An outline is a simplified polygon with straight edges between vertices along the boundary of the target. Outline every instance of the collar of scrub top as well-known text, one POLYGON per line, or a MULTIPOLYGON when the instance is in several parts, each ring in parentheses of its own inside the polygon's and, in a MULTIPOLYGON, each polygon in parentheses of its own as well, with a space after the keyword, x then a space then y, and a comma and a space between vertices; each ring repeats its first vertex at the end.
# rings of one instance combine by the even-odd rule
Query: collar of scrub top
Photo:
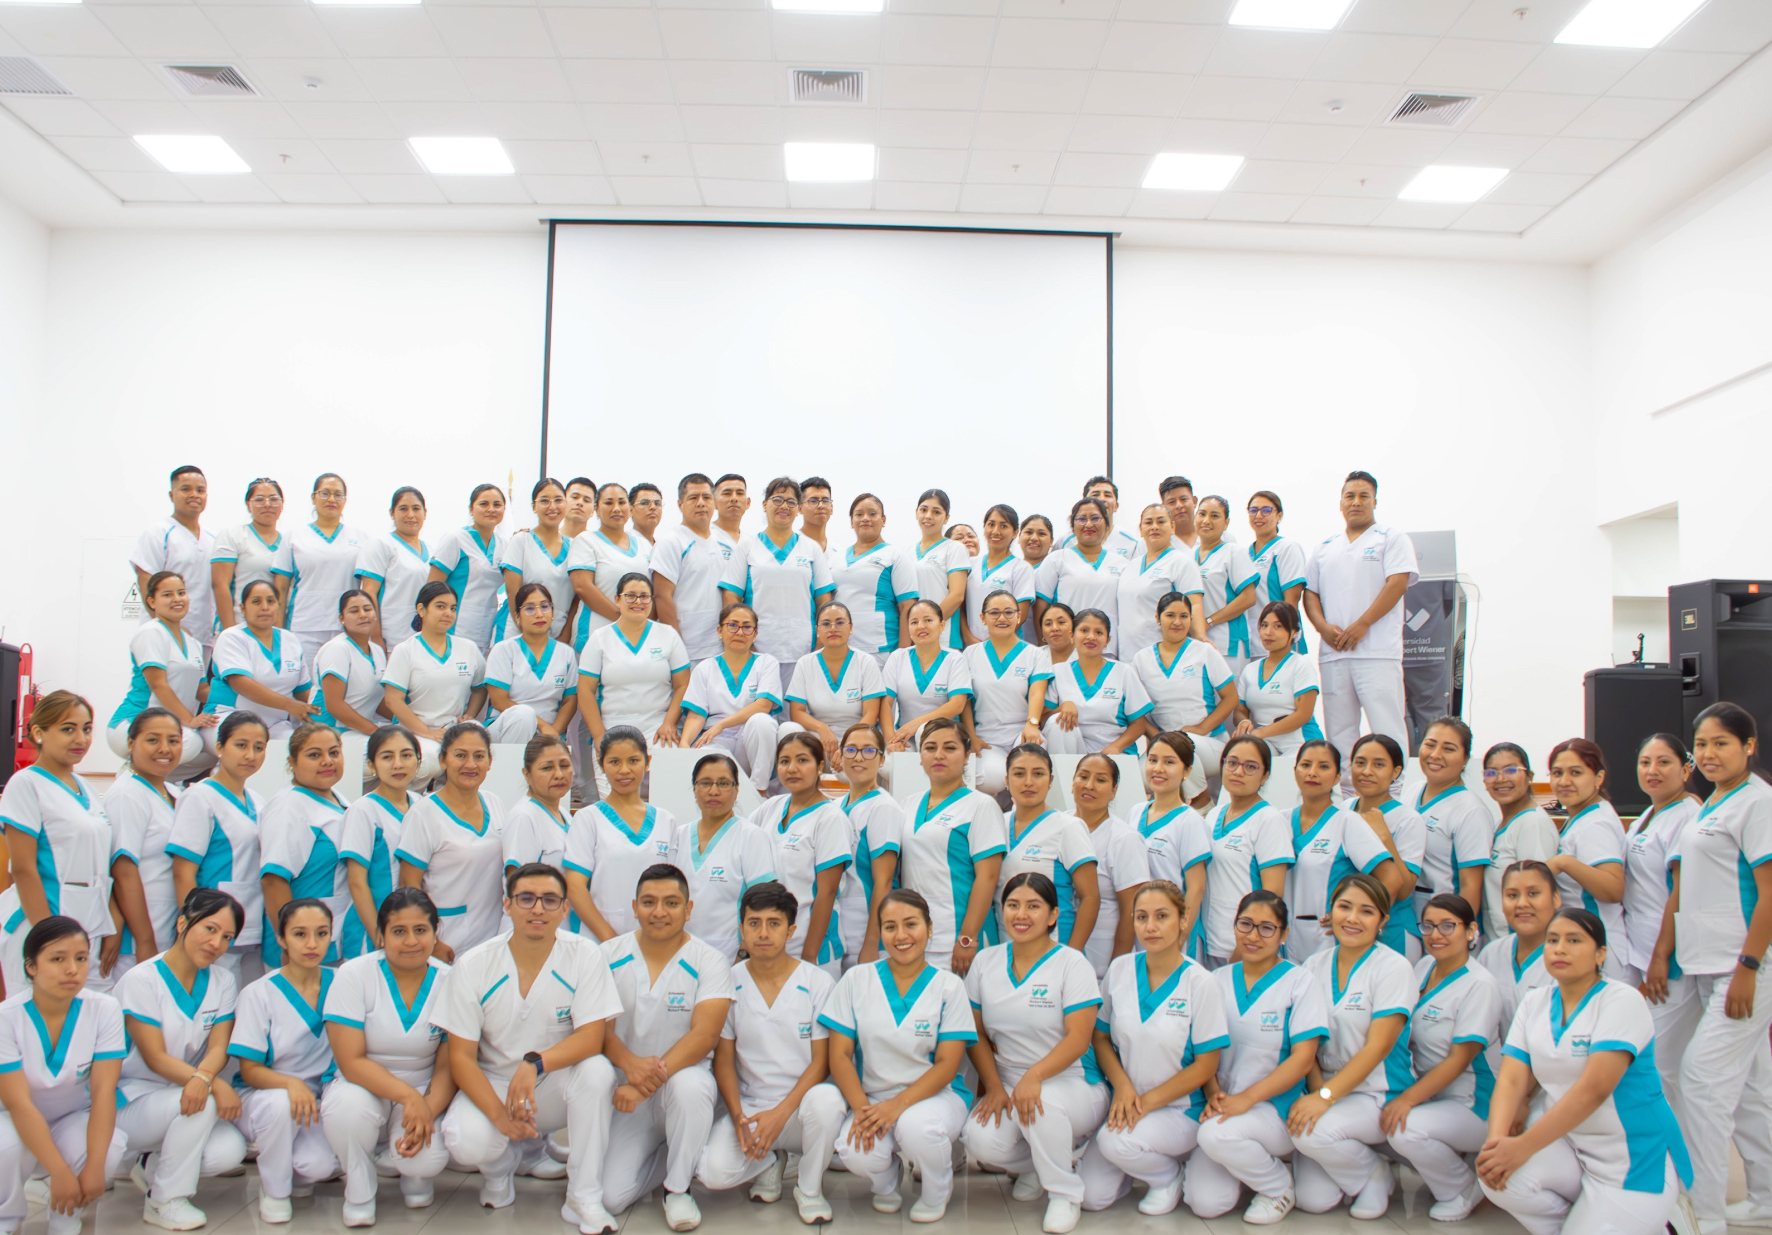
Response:
POLYGON ((980 560, 981 579, 989 580, 992 573, 1016 560, 1013 554, 1005 553, 1001 561, 992 566, 988 561, 988 554, 980 560))
POLYGON ((926 791, 913 818, 913 832, 918 831, 931 817, 938 815, 950 805, 969 791, 962 783, 953 793, 932 807, 930 799, 930 793, 926 791))
MULTIPOLYGON (((1701 808, 1699 814, 1700 820, 1707 817, 1750 783, 1752 778, 1751 772, 1749 778, 1723 795, 1705 803, 1701 808)), ((1598 802, 1593 805, 1597 806, 1598 802)))
POLYGON ((883 960, 876 963, 876 971, 894 1017, 895 1023, 901 1025, 934 977, 936 969, 927 963, 908 989, 901 995, 887 961, 883 960))
POLYGON ((1419 987, 1419 996, 1417 1008, 1469 973, 1468 960, 1430 990, 1426 984, 1427 978, 1431 978, 1432 969, 1419 987))
POLYGON ((343 529, 344 525, 341 520, 335 527, 330 535, 323 533, 315 522, 307 525, 321 540, 330 545, 334 542, 343 529))
POLYGON ((819 665, 833 694, 841 689, 841 684, 854 657, 853 649, 846 651, 844 659, 835 677, 831 674, 827 660, 822 650, 815 653, 819 665))
POLYGON ((208 991, 210 975, 208 968, 197 969, 191 989, 187 990, 162 958, 156 958, 154 962, 157 971, 180 1011, 189 1020, 195 1020, 208 991))
POLYGON ((1297 849, 1301 852, 1309 845, 1339 808, 1332 803, 1323 813, 1309 830, 1300 837, 1298 830, 1302 821, 1302 806, 1293 808, 1291 820, 1294 835, 1298 836, 1297 849))
POLYGON ((470 525, 462 529, 471 537, 475 545, 490 564, 496 565, 493 548, 496 544, 496 531, 490 544, 481 538, 480 534, 476 528, 470 525))
POLYGON ((422 632, 417 635, 416 640, 426 653, 440 664, 446 664, 452 657, 453 636, 445 631, 445 650, 440 654, 432 649, 426 636, 422 632))
POLYGON ((477 793, 482 819, 478 828, 464 820, 451 809, 438 793, 431 795, 431 799, 442 812, 453 822, 477 836, 484 836, 490 821, 490 812, 483 793, 477 793))
POLYGON ((48 780, 70 796, 75 798, 86 810, 91 810, 92 804, 90 795, 83 781, 75 774, 75 786, 70 786, 58 777, 37 765, 33 764, 29 770, 48 780))
POLYGON ((1276 958, 1275 963, 1253 988, 1247 986, 1243 962, 1237 962, 1233 967, 1233 984, 1239 1015, 1246 1015, 1255 1002, 1285 974, 1296 967, 1284 958, 1276 958))
POLYGON ((1184 971, 1192 962, 1183 954, 1175 969, 1155 990, 1151 989, 1148 967, 1148 953, 1140 951, 1135 955, 1135 974, 1140 1020, 1148 1021, 1158 1008, 1162 1006, 1176 987, 1184 971))
POLYGON ((1045 962, 1061 950, 1063 945, 1047 936, 1051 946, 1038 957, 1021 978, 1016 978, 1014 971, 1014 963, 1013 946, 1004 948, 1005 970, 1013 988, 1021 988, 1045 962))
POLYGON ((268 552, 275 552, 281 544, 283 537, 279 530, 274 542, 266 543, 259 534, 255 525, 249 522, 246 526, 248 530, 268 552))
POLYGON ((1514 941, 1508 952, 1516 983, 1523 977, 1525 970, 1542 957, 1544 946, 1543 941, 1523 963, 1518 959, 1519 937, 1515 934, 1509 937, 1514 941))
POLYGON ((255 823, 257 819, 256 807, 250 789, 246 789, 246 795, 244 799, 236 795, 211 777, 201 783, 224 798, 255 823))
POLYGON ((887 542, 881 541, 858 555, 854 545, 849 546, 845 551, 845 561, 847 565, 853 565, 859 558, 868 556, 877 551, 888 547, 887 542))
POLYGON ((690 845, 690 850, 694 868, 699 870, 709 854, 713 852, 722 840, 739 820, 737 814, 730 814, 703 847, 700 842, 700 833, 698 824, 690 845))
POLYGON ((1375 942, 1361 956, 1349 971, 1346 985, 1340 981, 1339 952, 1338 944, 1330 962, 1332 984, 1333 1002, 1338 1006, 1352 984, 1354 976, 1381 945, 1375 942))
POLYGON ((608 821, 618 828, 635 846, 644 843, 654 829, 657 816, 656 808, 650 804, 646 805, 641 827, 637 832, 630 827, 617 811, 605 801, 599 801, 595 805, 608 821))
POLYGON ((611 623, 611 627, 618 637, 631 653, 637 656, 645 643, 653 627, 653 622, 648 620, 640 635, 638 642, 630 642, 625 634, 621 629, 619 622, 611 623))
POLYGON ((926 694, 931 683, 947 656, 947 650, 938 647, 936 656, 926 673, 922 668, 918 650, 914 645, 908 649, 914 679, 919 692, 926 694))
POLYGON ((624 549, 617 545, 598 527, 594 531, 594 535, 619 553, 629 557, 637 556, 637 550, 634 545, 634 535, 629 533, 629 547, 624 549))
POLYGON ((1460 792, 1466 791, 1467 787, 1461 783, 1455 783, 1434 796, 1431 800, 1423 800, 1426 790, 1425 784, 1418 792, 1417 798, 1418 802, 1417 808, 1418 812, 1423 812, 1442 801, 1460 792))
POLYGON ((324 1030, 323 1012, 327 994, 334 977, 334 970, 323 967, 320 972, 321 983, 317 1005, 310 1005, 281 972, 274 972, 271 977, 271 983, 279 992, 297 1014, 312 1035, 318 1038, 324 1030))
POLYGON ((1093 683, 1086 681, 1079 657, 1074 657, 1070 662, 1074 678, 1086 701, 1091 701, 1109 676, 1115 662, 1105 659, 1093 683))
POLYGON ((1567 1029, 1586 1007, 1607 985, 1607 981, 1603 976, 1598 978, 1572 1012, 1565 1017, 1560 984, 1552 993, 1549 1003, 1549 1014, 1553 1043, 1559 1045, 1567 1029))
POLYGON ((1139 567, 1139 574, 1141 575, 1147 572, 1174 551, 1173 546, 1168 546, 1154 559, 1148 559, 1148 547, 1143 553, 1139 567))
POLYGON ((723 654, 714 658, 718 664, 730 694, 735 698, 739 696, 745 682, 748 678, 751 670, 757 659, 756 653, 752 652, 735 678, 723 654))
POLYGON ((767 536, 766 531, 760 531, 756 534, 758 539, 779 564, 785 564, 788 556, 800 540, 800 535, 796 533, 791 533, 787 541, 779 547, 767 536))
POLYGON ((411 1004, 406 1003, 392 969, 384 955, 378 962, 404 1031, 410 1032, 414 1027, 432 989, 438 970, 427 961, 426 974, 411 1004))
POLYGON ((1175 655, 1169 664, 1165 665, 1162 660, 1161 643, 1153 646, 1153 655, 1160 669, 1166 678, 1171 678, 1175 669, 1192 642, 1191 636, 1187 636, 1179 646, 1175 655))
POLYGON ((1036 827, 1048 817, 1057 812, 1049 808, 1029 822, 1027 826, 1018 833, 1015 829, 1013 814, 1009 820, 1010 842, 1011 851, 1016 849, 1036 827))
POLYGON ((998 658, 993 641, 989 639, 983 641, 986 655, 991 668, 996 677, 1001 678, 1024 648, 1030 646, 1018 637, 1006 657, 998 658))
POLYGON ((557 555, 549 551, 533 529, 526 529, 526 534, 532 538, 547 559, 555 565, 560 565, 566 560, 570 546, 570 538, 561 535, 561 547, 557 555))
POLYGON ((33 998, 26 1000, 24 1007, 39 1039, 48 1069, 52 1076, 59 1075, 65 1062, 69 1046, 73 1039, 84 999, 76 995, 65 1014, 59 1039, 52 1042, 47 1026, 33 998))
POLYGON ((1267 803, 1259 799, 1248 810, 1234 819, 1229 819, 1229 802, 1219 808, 1219 819, 1213 830, 1213 839, 1218 839, 1236 830, 1267 803))

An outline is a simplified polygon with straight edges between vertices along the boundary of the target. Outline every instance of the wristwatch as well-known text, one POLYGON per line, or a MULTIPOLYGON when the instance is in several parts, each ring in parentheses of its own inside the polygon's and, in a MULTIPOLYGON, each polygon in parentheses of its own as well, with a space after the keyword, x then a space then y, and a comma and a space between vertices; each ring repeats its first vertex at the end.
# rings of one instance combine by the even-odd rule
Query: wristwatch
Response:
POLYGON ((1318 1097, 1327 1102, 1333 1102, 1335 1098, 1332 1090, 1327 1084, 1318 1091, 1318 1097))
POLYGON ((976 941, 971 937, 962 935, 957 938, 957 944, 960 948, 970 950, 976 948, 976 941))
POLYGON ((533 1065, 538 1079, 545 1073, 545 1066, 541 1054, 535 1051, 525 1052, 523 1059, 533 1065))
POLYGON ((1761 960, 1757 958, 1743 954, 1737 957, 1739 964, 1750 971, 1757 972, 1761 969, 1761 960))

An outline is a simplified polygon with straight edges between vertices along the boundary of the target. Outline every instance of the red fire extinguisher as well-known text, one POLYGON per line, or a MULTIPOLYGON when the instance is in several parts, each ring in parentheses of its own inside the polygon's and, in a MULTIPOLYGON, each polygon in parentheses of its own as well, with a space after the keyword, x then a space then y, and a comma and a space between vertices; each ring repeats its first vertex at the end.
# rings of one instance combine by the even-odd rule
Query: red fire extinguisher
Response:
POLYGON ((19 660, 19 718, 14 757, 14 769, 19 772, 33 764, 37 750, 27 740, 31 717, 38 697, 34 681, 32 646, 28 643, 21 645, 19 660))

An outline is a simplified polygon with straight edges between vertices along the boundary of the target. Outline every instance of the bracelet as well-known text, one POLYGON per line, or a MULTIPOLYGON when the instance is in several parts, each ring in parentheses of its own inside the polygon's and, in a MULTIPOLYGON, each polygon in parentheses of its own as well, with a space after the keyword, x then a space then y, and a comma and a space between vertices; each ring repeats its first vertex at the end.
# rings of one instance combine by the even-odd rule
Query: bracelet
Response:
POLYGON ((197 1079, 202 1081, 205 1085, 207 1089, 212 1089, 215 1077, 206 1074, 200 1070, 194 1070, 191 1079, 197 1079))
POLYGON ((1757 958, 1743 954, 1738 956, 1738 964, 1752 972, 1758 972, 1761 968, 1761 961, 1757 958))

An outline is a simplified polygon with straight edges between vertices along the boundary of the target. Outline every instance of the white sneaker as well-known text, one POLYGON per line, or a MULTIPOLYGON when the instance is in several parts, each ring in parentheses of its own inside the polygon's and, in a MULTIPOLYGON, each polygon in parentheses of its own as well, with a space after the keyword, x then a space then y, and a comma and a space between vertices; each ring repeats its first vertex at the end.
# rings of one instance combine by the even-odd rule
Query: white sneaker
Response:
POLYGON ((148 1225, 171 1231, 186 1231, 203 1227, 207 1222, 207 1216, 187 1198, 174 1198, 160 1203, 150 1197, 144 1201, 143 1222, 148 1225))
POLYGON ((430 1207, 434 1201, 434 1182, 429 1179, 410 1179, 402 1177, 400 1185, 403 1202, 407 1209, 420 1209, 430 1207))
POLYGON ((529 1177, 544 1180, 558 1180, 566 1177, 568 1173, 567 1164, 555 1160, 550 1156, 544 1154, 535 1162, 520 1169, 515 1173, 529 1177))
POLYGON ((901 1209, 903 1201, 902 1194, 897 1188, 886 1194, 873 1194, 871 1199, 872 1207, 876 1212, 885 1213, 897 1213, 901 1209))
POLYGON ((313 1197, 315 1186, 314 1181, 307 1181, 298 1176, 292 1179, 291 1199, 304 1199, 313 1197))
POLYGON ((667 1224, 673 1231, 684 1232, 696 1229, 702 1221, 702 1216, 697 1204, 689 1192, 667 1192, 664 1197, 663 1208, 667 1224))
POLYGON ((809 1196, 800 1191, 796 1186, 793 1190, 793 1196, 801 1221, 808 1225, 817 1225, 831 1223, 835 1217, 830 1203, 822 1196, 809 1196))
POLYGON ((936 1205, 921 1197, 911 1206, 909 1213, 910 1221, 914 1223, 927 1224, 938 1222, 944 1218, 947 1205, 946 1200, 936 1205))
POLYGON ((798 1175, 801 1153, 788 1152, 785 1157, 784 1179, 797 1179, 798 1175))
POLYGON ((267 1196, 261 1196, 259 1206, 260 1219, 269 1224, 286 1224, 292 1221, 293 1209, 290 1198, 274 1198, 267 1196))
MULTIPOLYGON (((131 1167, 129 1173, 130 1181, 146 1196, 151 1190, 151 1181, 150 1168, 144 1165, 144 1161, 139 1158, 131 1167)), ((147 1159, 151 1161, 158 1155, 150 1154, 147 1159)))
POLYGON ((1167 1214, 1173 1211, 1179 1202, 1184 1183, 1183 1174, 1179 1172, 1172 1183, 1161 1187, 1151 1186, 1138 1204, 1138 1211, 1142 1214, 1153 1216, 1167 1214))
POLYGON ((776 1152, 767 1168, 751 1182, 748 1195, 751 1200, 762 1203, 775 1203, 780 1199, 785 1171, 785 1162, 783 1153, 776 1152))
POLYGON ((1428 1216, 1433 1220, 1445 1222, 1459 1222, 1467 1218, 1485 1197, 1479 1180, 1473 1179, 1468 1188, 1458 1196, 1450 1200, 1437 1202, 1429 1207, 1428 1216))
POLYGON ((479 1197, 480 1204, 484 1207, 495 1209, 507 1208, 515 1202, 516 1194, 513 1175, 487 1176, 483 1174, 479 1197))
POLYGON ((1394 1179, 1389 1162, 1380 1160, 1366 1184, 1355 1198, 1349 1211, 1351 1217, 1362 1220, 1373 1220, 1383 1217, 1388 1210, 1394 1179))
POLYGON ((1272 1225, 1281 1222, 1295 1207, 1295 1193, 1289 1192, 1275 1196, 1257 1194, 1243 1214, 1243 1222, 1250 1225, 1272 1225))
POLYGON ((60 1213, 52 1210, 47 1214, 47 1228, 49 1235, 76 1235, 81 1230, 84 1212, 83 1210, 72 1215, 60 1213))
POLYGON ((1035 1202, 1045 1193, 1036 1172, 1030 1171, 1017 1177, 1014 1182, 1011 1194, 1013 1200, 1025 1202, 1035 1202))
POLYGON ((618 1228, 617 1220, 600 1204, 592 1208, 584 1209, 578 1212, 578 1227, 582 1235, 601 1235, 605 1232, 615 1232, 618 1228))
POLYGON ((355 1204, 348 1201, 344 1202, 342 1208, 343 1225, 348 1228, 373 1226, 376 1218, 376 1207, 374 1199, 365 1204, 355 1204))
POLYGON ((1049 1235, 1067 1235, 1076 1227, 1080 1214, 1080 1204, 1069 1200, 1055 1197, 1049 1200, 1041 1230, 1049 1235))
POLYGON ((1670 1219, 1668 1225, 1675 1235, 1699 1235, 1700 1227, 1688 1193, 1682 1188, 1678 1198, 1675 1212, 1670 1219))
POLYGON ((1727 1223, 1732 1226, 1772 1227, 1772 1207, 1761 1206, 1748 1199, 1728 1204, 1725 1211, 1727 1223))

